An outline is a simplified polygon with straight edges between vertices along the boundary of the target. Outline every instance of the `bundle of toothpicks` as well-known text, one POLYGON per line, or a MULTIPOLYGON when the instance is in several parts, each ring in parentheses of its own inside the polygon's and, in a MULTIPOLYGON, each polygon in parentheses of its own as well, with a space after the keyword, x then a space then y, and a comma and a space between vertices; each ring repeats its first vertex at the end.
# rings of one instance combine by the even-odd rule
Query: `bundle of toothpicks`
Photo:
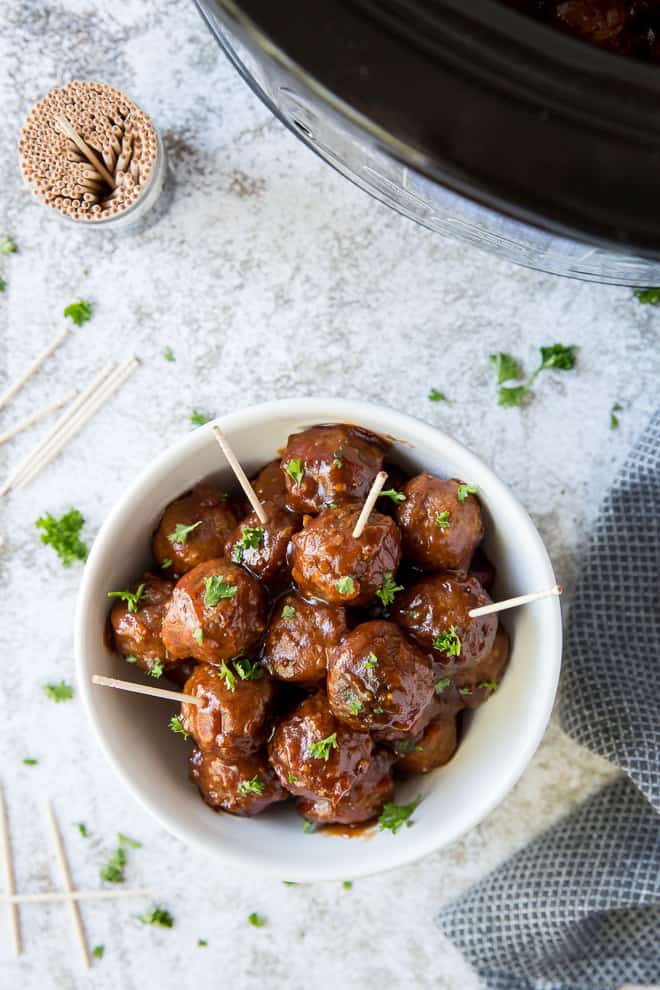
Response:
POLYGON ((48 206, 71 219, 92 222, 112 218, 134 204, 144 190, 152 174, 158 153, 157 135, 150 118, 117 88, 103 83, 88 81, 75 81, 52 90, 33 107, 22 129, 18 147, 23 175, 35 194, 48 206))

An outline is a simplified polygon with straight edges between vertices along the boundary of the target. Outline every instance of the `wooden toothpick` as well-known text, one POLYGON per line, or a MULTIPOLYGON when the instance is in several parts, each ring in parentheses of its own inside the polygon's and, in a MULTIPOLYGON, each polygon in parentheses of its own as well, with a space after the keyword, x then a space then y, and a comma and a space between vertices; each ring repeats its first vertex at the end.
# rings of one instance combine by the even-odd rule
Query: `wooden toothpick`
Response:
POLYGON ((138 888, 123 890, 78 890, 34 893, 30 894, 15 894, 7 896, 0 895, 0 902, 7 902, 10 906, 20 904, 57 902, 68 900, 98 900, 140 897, 152 897, 154 892, 147 888, 138 888))
MULTIPOLYGON (((46 812, 65 889, 69 895, 74 891, 69 867, 60 832, 50 800, 46 805, 46 812)), ((78 904, 74 898, 69 897, 68 901, 74 930, 81 950, 85 967, 89 970, 91 962, 78 904)))
MULTIPOLYGON (((7 897, 15 896, 15 879, 6 805, 2 788, 0 786, 0 827, 7 897)), ((10 931, 15 956, 21 955, 21 944, 18 908, 16 904, 8 903, 8 915, 10 931)))
POLYGON ((75 144, 97 171, 114 190, 116 186, 116 182, 114 177, 94 152, 80 136, 67 118, 62 113, 55 118, 60 130, 75 144))
POLYGON ((560 584, 543 591, 528 594, 493 603, 472 609, 468 613, 471 618, 474 618, 505 610, 553 596, 560 596, 564 590, 560 584))
POLYGON ((381 470, 376 476, 364 504, 352 534, 353 537, 357 539, 361 536, 367 524, 368 520, 387 478, 387 473, 381 470))
POLYGON ((135 683, 101 675, 94 674, 91 678, 92 682, 97 685, 114 688, 134 693, 146 695, 173 701, 197 705, 202 704, 203 699, 196 696, 180 692, 135 683))
POLYGON ((262 525, 267 524, 267 517, 262 504, 255 492, 238 460, 222 431, 216 424, 212 428, 214 435, 224 454, 238 481, 262 525))
POLYGON ((56 336, 38 356, 34 359, 32 363, 19 377, 16 381, 12 383, 0 397, 0 409, 4 407, 33 375, 38 371, 41 366, 46 360, 63 342, 71 331, 71 328, 67 326, 61 331, 56 336))

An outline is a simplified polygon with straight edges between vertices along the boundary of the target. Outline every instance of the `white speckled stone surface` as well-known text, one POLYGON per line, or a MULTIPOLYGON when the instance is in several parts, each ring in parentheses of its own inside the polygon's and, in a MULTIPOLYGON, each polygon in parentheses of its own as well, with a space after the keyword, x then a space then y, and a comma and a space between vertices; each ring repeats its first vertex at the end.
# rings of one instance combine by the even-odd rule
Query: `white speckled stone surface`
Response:
MULTIPOLYGON (((72 678, 72 612, 81 569, 64 570, 51 550, 41 546, 33 522, 42 511, 83 510, 89 540, 135 471, 189 427, 192 408, 218 413, 267 398, 320 393, 364 397, 411 412, 447 430, 482 456, 511 485, 537 521, 568 592, 579 568, 580 545, 603 490, 657 400, 659 311, 637 304, 630 291, 582 285, 518 269, 430 234, 371 200, 329 169, 270 117, 231 69, 190 2, 55 0, 47 5, 9 0, 3 7, 0 59, 2 107, 0 229, 16 238, 20 253, 0 261, 8 290, 0 296, 2 384, 14 378, 61 325, 62 308, 79 295, 94 303, 94 320, 78 331, 1 416, 0 429, 75 384, 85 385, 104 361, 136 352, 143 365, 124 390, 29 488, 2 503, 0 654, 5 667, 0 779, 8 798, 20 891, 44 889, 59 882, 44 827, 42 801, 51 795, 61 819, 77 885, 93 887, 120 830, 143 841, 143 849, 129 852, 128 883, 150 885, 177 920, 173 931, 145 928, 131 918, 142 902, 85 906, 83 916, 91 945, 105 944, 105 958, 84 976, 63 906, 23 909, 24 957, 12 961, 4 916, 0 911, 0 988, 234 987, 238 990, 390 986, 471 990, 479 983, 434 925, 435 911, 598 786, 611 771, 550 727, 541 749, 512 795, 464 841, 409 868, 356 883, 350 892, 335 884, 292 888, 220 868, 163 833, 122 789, 92 743, 78 700, 56 706, 41 693, 44 681, 72 678), (97 78, 120 86, 152 115, 169 150, 171 204, 159 222, 141 236, 102 235, 63 225, 34 203, 20 181, 15 150, 16 133, 29 105, 53 85, 76 78, 97 78), (488 353, 508 349, 533 367, 537 346, 558 341, 581 346, 577 372, 541 378, 534 401, 523 411, 498 409, 488 353), (255 931, 245 920, 254 909, 268 917, 268 927, 255 931), (444 390, 452 402, 432 405, 426 397, 430 385, 444 390), (618 432, 608 429, 612 402, 624 405, 618 432), (176 364, 163 361, 164 346, 175 349, 176 364), (78 835, 77 821, 88 824, 90 839, 78 835), (40 759, 37 767, 23 766, 24 756, 40 759)), ((0 450, 3 474, 35 442, 36 430, 0 450)))

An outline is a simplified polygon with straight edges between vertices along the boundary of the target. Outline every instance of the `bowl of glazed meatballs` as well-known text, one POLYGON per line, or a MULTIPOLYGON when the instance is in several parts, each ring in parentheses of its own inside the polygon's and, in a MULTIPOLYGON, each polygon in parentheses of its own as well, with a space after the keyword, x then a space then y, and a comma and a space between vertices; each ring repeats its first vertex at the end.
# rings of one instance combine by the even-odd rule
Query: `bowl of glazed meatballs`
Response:
POLYGON ((533 523, 503 484, 472 454, 432 427, 388 409, 348 401, 303 399, 265 404, 218 419, 260 502, 260 513, 246 500, 208 424, 182 440, 145 470, 110 515, 93 546, 80 593, 76 623, 76 653, 81 692, 102 747, 122 779, 170 831, 214 856, 292 881, 354 876, 403 864, 451 842, 482 819, 511 789, 541 740, 554 698, 561 654, 561 623, 556 600, 538 602, 528 608, 471 617, 471 610, 554 583, 552 568, 533 523), (180 701, 104 689, 90 683, 94 673, 180 692, 180 701), (388 476, 370 512, 362 512, 375 480, 383 471, 388 476))

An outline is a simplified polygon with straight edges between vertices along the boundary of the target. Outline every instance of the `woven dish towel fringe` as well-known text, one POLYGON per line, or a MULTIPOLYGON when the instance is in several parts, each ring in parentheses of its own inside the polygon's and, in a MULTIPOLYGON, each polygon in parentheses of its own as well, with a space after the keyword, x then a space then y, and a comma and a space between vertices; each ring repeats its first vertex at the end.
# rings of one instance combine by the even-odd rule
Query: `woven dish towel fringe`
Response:
POLYGON ((578 742, 617 764, 624 773, 496 870, 462 898, 443 909, 437 921, 447 936, 461 949, 489 987, 505 990, 617 990, 625 983, 647 984, 660 983, 660 548, 660 409, 628 458, 604 502, 587 549, 570 616, 561 687, 560 714, 563 728, 578 742))

